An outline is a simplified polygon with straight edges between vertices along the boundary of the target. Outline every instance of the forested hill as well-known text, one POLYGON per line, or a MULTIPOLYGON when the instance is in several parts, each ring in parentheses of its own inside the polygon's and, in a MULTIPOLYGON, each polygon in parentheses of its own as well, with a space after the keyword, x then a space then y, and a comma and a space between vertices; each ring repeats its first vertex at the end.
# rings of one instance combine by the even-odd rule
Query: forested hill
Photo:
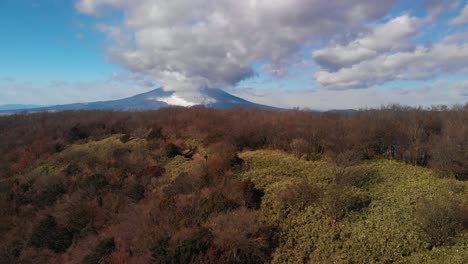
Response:
POLYGON ((201 107, 161 109, 157 111, 131 112, 87 111, 12 115, 0 117, 0 205, 0 263, 467 263, 468 253, 468 106, 449 109, 443 108, 428 110, 394 107, 356 112, 351 115, 238 108, 218 110, 201 107))

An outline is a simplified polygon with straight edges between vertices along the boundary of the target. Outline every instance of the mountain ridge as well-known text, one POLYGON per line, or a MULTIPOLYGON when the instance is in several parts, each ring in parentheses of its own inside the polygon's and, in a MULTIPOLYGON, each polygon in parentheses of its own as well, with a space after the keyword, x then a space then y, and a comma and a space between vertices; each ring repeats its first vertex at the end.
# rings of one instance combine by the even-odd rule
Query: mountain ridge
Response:
POLYGON ((0 105, 0 111, 12 110, 25 109, 38 108, 45 107, 41 105, 25 104, 3 104, 5 105, 0 105))
POLYGON ((223 109, 237 106, 251 108, 262 108, 275 109, 275 107, 254 103, 228 93, 220 89, 207 88, 203 88, 197 91, 181 92, 167 91, 162 88, 156 88, 156 89, 121 99, 102 101, 97 101, 85 103, 76 103, 50 106, 33 108, 20 108, 0 110, 3 113, 7 112, 11 113, 24 112, 37 112, 56 111, 79 110, 104 110, 127 111, 133 111, 156 110, 163 107, 178 106, 190 106, 201 105, 212 108, 223 109))

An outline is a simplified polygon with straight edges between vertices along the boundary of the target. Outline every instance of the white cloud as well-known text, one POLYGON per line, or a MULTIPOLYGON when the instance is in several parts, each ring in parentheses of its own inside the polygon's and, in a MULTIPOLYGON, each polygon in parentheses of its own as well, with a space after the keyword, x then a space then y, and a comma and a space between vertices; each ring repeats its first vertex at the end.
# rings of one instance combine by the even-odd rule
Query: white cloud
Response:
POLYGON ((98 11, 98 7, 101 5, 118 6, 122 5, 125 1, 126 0, 101 0, 97 1, 93 0, 81 0, 77 2, 76 7, 79 11, 83 13, 96 15, 100 14, 98 11))
POLYGON ((305 0, 220 0, 216 1, 206 0, 136 0, 132 1, 114 0, 82 0, 77 3, 77 9, 85 14, 99 15, 106 8, 113 8, 124 12, 124 20, 118 25, 100 25, 101 31, 106 32, 112 43, 110 53, 114 60, 133 72, 149 75, 164 85, 166 89, 188 90, 205 86, 212 87, 223 87, 234 85, 240 81, 253 76, 254 72, 251 67, 254 62, 267 61, 278 74, 284 74, 276 67, 292 60, 301 48, 320 38, 329 38, 349 31, 356 32, 362 29, 362 21, 382 18, 396 1, 355 0, 339 1, 305 0))
POLYGON ((468 70, 468 44, 447 44, 443 42, 430 48, 419 46, 413 51, 403 52, 399 52, 392 54, 384 54, 370 60, 367 60, 335 72, 323 71, 319 71, 314 74, 315 79, 325 88, 338 90, 342 89, 365 88, 391 81, 398 80, 424 80, 433 78, 442 74, 449 74, 466 73, 468 70))
POLYGON ((373 58, 384 52, 406 49, 410 46, 409 42, 409 38, 415 35, 422 24, 420 19, 408 16, 408 14, 391 19, 387 23, 375 26, 371 32, 365 36, 357 39, 346 45, 341 45, 320 49, 313 52, 314 59, 322 66, 333 69, 338 69, 355 64, 359 62, 373 58))
POLYGON ((451 21, 451 23, 456 25, 467 24, 468 22, 468 3, 462 10, 460 14, 451 21))
POLYGON ((459 44, 468 43, 468 32, 458 32, 451 35, 446 36, 443 40, 442 38, 441 44, 459 44))
POLYGON ((423 0, 422 2, 422 6, 426 9, 427 15, 427 19, 429 20, 433 20, 441 16, 444 12, 452 10, 458 7, 460 2, 460 0, 423 0))
MULTIPOLYGON (((260 70, 268 76, 288 78, 290 69, 303 63, 305 47, 320 47, 312 53, 315 63, 314 67, 323 67, 313 75, 320 88, 314 91, 286 92, 270 89, 249 93, 244 90, 235 90, 237 94, 259 103, 289 107, 299 105, 316 109, 339 108, 353 108, 400 102, 404 104, 432 104, 457 102, 466 92, 466 88, 450 83, 451 90, 434 86, 413 89, 377 89, 378 85, 393 81, 416 80, 426 80, 449 74, 459 74, 468 73, 468 46, 465 33, 449 29, 443 34, 452 34, 435 44, 414 44, 414 38, 425 34, 424 29, 439 23, 437 19, 459 5, 459 0, 424 0, 417 3, 415 9, 396 16, 388 13, 397 1, 353 0, 342 1, 336 0, 171 0, 78 0, 77 9, 82 13, 99 16, 115 8, 124 19, 116 24, 99 24, 98 29, 104 33, 110 42, 109 53, 111 59, 129 70, 130 75, 115 77, 119 79, 126 78, 140 84, 158 82, 169 90, 189 91, 206 86, 216 88, 232 87, 241 81, 254 76, 253 64, 262 65, 260 70), (419 13, 424 8, 425 18, 412 16, 419 13), (348 90, 354 88, 368 88, 359 90, 348 90), (264 96, 257 96, 260 91, 264 96)), ((184 97, 180 97, 189 102, 194 102, 184 97)), ((463 20, 455 18, 456 23, 463 20)))
MULTIPOLYGON (((464 73, 468 72, 468 48, 466 32, 447 31, 445 37, 436 44, 413 44, 412 38, 422 33, 425 27, 435 26, 434 18, 449 10, 456 8, 460 2, 456 0, 426 0, 421 3, 427 12, 427 17, 423 18, 411 17, 407 14, 392 19, 385 24, 375 25, 371 32, 352 41, 345 45, 336 45, 322 48, 313 52, 314 59, 323 69, 318 71, 313 74, 315 80, 319 83, 320 87, 333 90, 342 90, 360 88, 367 88, 393 81, 406 80, 427 80, 447 75, 464 73)), ((460 22, 463 13, 453 21, 460 22)))

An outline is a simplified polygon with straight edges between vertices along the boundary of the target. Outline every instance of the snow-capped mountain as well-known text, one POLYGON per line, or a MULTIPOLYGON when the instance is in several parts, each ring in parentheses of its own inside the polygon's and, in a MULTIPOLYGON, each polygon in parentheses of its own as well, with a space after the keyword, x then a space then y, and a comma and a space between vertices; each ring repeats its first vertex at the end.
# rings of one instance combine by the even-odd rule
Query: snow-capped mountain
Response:
POLYGON ((188 107, 198 105, 202 105, 213 108, 229 108, 238 106, 243 107, 274 108, 267 106, 253 103, 230 94, 220 89, 212 89, 206 88, 195 91, 178 92, 172 91, 166 91, 160 88, 154 90, 123 99, 107 101, 102 101, 86 103, 79 103, 27 109, 15 109, 8 112, 16 112, 25 111, 29 112, 46 111, 82 110, 119 110, 123 111, 140 110, 155 110, 162 107, 173 106, 181 106, 188 107))

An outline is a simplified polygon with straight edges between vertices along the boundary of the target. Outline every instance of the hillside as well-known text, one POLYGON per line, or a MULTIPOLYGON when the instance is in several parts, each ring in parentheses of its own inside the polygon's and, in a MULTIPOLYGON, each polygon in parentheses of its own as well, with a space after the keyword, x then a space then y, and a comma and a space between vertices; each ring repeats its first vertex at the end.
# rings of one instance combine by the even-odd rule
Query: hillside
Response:
MULTIPOLYGON (((22 257, 40 262, 80 262, 83 255, 94 251, 93 247, 102 239, 112 237, 116 244, 109 258, 115 263, 119 258, 151 262, 150 249, 159 242, 154 240, 162 230, 154 227, 175 228, 173 236, 177 237, 192 233, 196 226, 208 227, 211 232, 217 232, 212 240, 233 247, 244 247, 240 242, 253 243, 248 241, 228 240, 248 238, 230 238, 221 233, 230 230, 218 230, 213 221, 233 221, 222 216, 242 216, 241 222, 250 225, 255 224, 270 228, 277 243, 272 251, 272 263, 321 263, 325 262, 342 263, 423 263, 466 263, 468 231, 457 233, 448 244, 431 249, 415 217, 415 213, 424 201, 454 201, 461 203, 468 201, 468 183, 449 179, 441 179, 429 170, 393 161, 377 160, 349 168, 354 178, 340 187, 334 186, 333 164, 327 161, 304 161, 286 153, 266 150, 240 153, 239 157, 245 161, 240 170, 225 179, 233 183, 210 183, 203 187, 196 187, 200 171, 206 164, 203 158, 188 158, 178 155, 171 158, 157 151, 144 139, 134 138, 124 144, 117 135, 100 141, 74 145, 29 171, 2 183, 2 190, 15 190, 17 217, 14 224, 1 225, 6 239, 26 239, 22 257), (52 252, 28 248, 29 235, 33 241, 42 220, 50 213, 61 226, 78 229, 68 242, 53 237, 52 252), (334 224, 327 207, 330 199, 334 199, 334 188, 341 188, 357 204, 363 203, 354 210, 345 210, 339 220, 334 224), (193 208, 191 203, 184 205, 191 196, 201 200, 197 212, 168 219, 159 219, 161 215, 151 216, 152 210, 163 210, 161 202, 176 198, 175 212, 193 208), (264 194, 258 209, 248 207, 245 198, 237 197, 235 182, 244 183, 250 179, 264 194), (125 159, 125 164, 113 159, 125 159), (255 221, 247 217, 259 217, 255 221), (301 193, 305 190, 316 193, 301 193), (131 250, 134 256, 126 255, 131 250), (66 245, 55 245, 60 242, 66 245)), ((236 228, 240 228, 234 222, 223 223, 223 229, 236 228)), ((185 242, 172 238, 176 252, 185 242)), ((43 236, 37 246, 49 245, 43 236)))
POLYGON ((467 182, 439 178, 432 171, 392 161, 380 160, 369 162, 350 168, 354 178, 343 187, 333 185, 333 165, 325 161, 308 162, 299 160, 286 153, 270 151, 243 152, 239 157, 244 158, 246 170, 241 174, 241 178, 250 179, 259 187, 265 191, 261 209, 263 221, 279 228, 280 242, 273 254, 273 263, 300 263, 304 262, 319 263, 466 263, 468 250, 466 230, 455 237, 449 246, 442 246, 428 250, 429 246, 418 222, 416 214, 419 206, 428 201, 451 201, 468 202, 467 182), (347 211, 341 220, 334 225, 330 224, 330 213, 327 209, 328 195, 333 195, 336 188, 350 196, 365 200, 365 207, 347 211), (314 185, 318 193, 325 192, 324 196, 319 196, 309 200, 305 198, 303 208, 295 207, 298 200, 284 190, 297 185, 296 195, 300 194, 304 184, 314 185))
POLYGON ((151 112, 70 112, 14 115, 0 118, 0 148, 5 154, 0 159, 0 229, 0 263, 447 263, 467 263, 468 248, 468 185, 463 156, 467 154, 465 112, 468 108, 436 112, 408 109, 359 112, 352 115, 331 115, 300 112, 283 112, 253 109, 216 110, 201 108, 172 108, 151 112), (420 120, 420 134, 415 133, 413 120, 420 120))

